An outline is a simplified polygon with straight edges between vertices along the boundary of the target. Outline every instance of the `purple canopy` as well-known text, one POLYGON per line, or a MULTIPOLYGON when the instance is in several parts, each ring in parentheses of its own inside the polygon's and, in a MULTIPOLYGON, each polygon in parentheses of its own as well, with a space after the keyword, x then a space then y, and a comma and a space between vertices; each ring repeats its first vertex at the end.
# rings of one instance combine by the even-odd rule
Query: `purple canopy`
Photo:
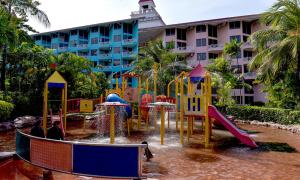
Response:
POLYGON ((189 74, 190 79, 192 83, 196 83, 204 80, 205 73, 208 72, 200 65, 202 64, 200 64, 196 66, 189 74))

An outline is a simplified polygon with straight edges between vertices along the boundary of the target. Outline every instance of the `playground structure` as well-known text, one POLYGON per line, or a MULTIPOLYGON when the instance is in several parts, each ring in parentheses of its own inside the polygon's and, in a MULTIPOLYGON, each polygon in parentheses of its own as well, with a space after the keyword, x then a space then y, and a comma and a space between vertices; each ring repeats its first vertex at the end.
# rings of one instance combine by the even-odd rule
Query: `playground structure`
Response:
POLYGON ((154 131, 157 130, 157 121, 160 119, 160 141, 163 146, 165 139, 165 113, 167 112, 168 129, 170 128, 171 110, 175 108, 175 119, 171 119, 176 122, 175 132, 179 132, 180 138, 180 142, 183 146, 186 131, 187 137, 187 144, 194 131, 194 122, 197 120, 203 120, 201 128, 204 128, 204 142, 205 148, 209 148, 212 134, 212 121, 215 120, 219 122, 243 143, 251 147, 257 147, 256 143, 252 140, 246 132, 240 130, 216 109, 211 103, 212 99, 211 84, 211 77, 209 73, 199 65, 189 73, 184 71, 177 76, 168 85, 167 96, 161 95, 157 96, 156 88, 157 74, 157 66, 154 66, 154 86, 153 97, 149 92, 149 78, 145 82, 145 94, 142 95, 142 77, 134 73, 127 73, 122 76, 122 87, 120 90, 118 81, 115 89, 107 91, 105 100, 102 95, 96 99, 67 99, 67 83, 61 75, 55 71, 45 83, 43 115, 43 127, 46 131, 49 117, 48 112, 50 112, 50 118, 51 122, 57 120, 61 121, 61 128, 67 133, 67 116, 83 116, 85 121, 86 116, 96 116, 95 120, 104 123, 108 123, 109 127, 98 126, 104 131, 109 131, 110 140, 108 144, 99 144, 77 143, 62 141, 56 141, 33 137, 17 131, 16 142, 17 140, 17 155, 22 159, 35 165, 46 168, 63 172, 101 177, 126 178, 142 178, 141 167, 141 152, 145 145, 137 144, 115 144, 115 134, 119 127, 116 123, 122 126, 126 123, 129 137, 132 127, 133 120, 137 119, 136 131, 153 131, 149 127, 149 113, 150 109, 156 110, 151 119, 154 124, 154 131), (55 94, 60 96, 59 116, 54 116, 52 110, 47 110, 51 106, 51 102, 58 102, 57 98, 48 100, 48 97, 52 97, 53 89, 57 89, 53 92, 62 92, 55 94), (138 88, 127 87, 127 78, 138 78, 138 88), (67 160, 59 164, 59 158, 54 157, 59 154, 67 160), (138 108, 136 113, 132 104, 136 103, 138 108), (142 120, 145 120, 146 128, 142 128, 142 120), (121 112, 126 113, 126 118, 121 118, 121 112), (172 97, 171 88, 174 82, 174 92, 172 97), (42 151, 46 145, 48 151, 42 151), (160 118, 156 112, 160 110, 160 118), (98 165, 103 170, 99 170, 98 165))

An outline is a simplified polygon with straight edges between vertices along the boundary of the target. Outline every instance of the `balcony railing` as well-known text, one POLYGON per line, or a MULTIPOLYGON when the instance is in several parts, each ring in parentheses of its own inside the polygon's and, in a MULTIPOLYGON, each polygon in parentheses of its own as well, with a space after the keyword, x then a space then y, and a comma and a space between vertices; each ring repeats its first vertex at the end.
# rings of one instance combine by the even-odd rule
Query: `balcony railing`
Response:
POLYGON ((124 57, 130 58, 134 58, 135 54, 132 52, 123 52, 122 55, 124 57))
POLYGON ((76 46, 79 48, 88 48, 88 44, 80 44, 76 46))
POLYGON ((225 44, 211 44, 209 45, 208 46, 208 50, 211 51, 223 51, 224 45, 225 44))
POLYGON ((243 48, 248 49, 252 49, 253 48, 252 44, 248 41, 246 42, 244 42, 242 46, 243 48))
POLYGON ((123 42, 124 45, 129 45, 130 44, 131 45, 136 43, 137 42, 136 39, 124 39, 123 42))
POLYGON ((67 51, 68 49, 68 47, 66 46, 62 47, 59 47, 59 50, 62 51, 67 51))
POLYGON ((110 54, 99 54, 99 57, 102 59, 107 59, 112 58, 112 55, 110 54))
POLYGON ((191 46, 188 46, 184 47, 178 47, 172 50, 179 53, 191 53, 195 51, 195 49, 191 46))
POLYGON ((155 14, 156 13, 155 9, 151 8, 153 9, 148 9, 139 11, 135 11, 131 13, 131 16, 136 16, 148 14, 155 14))

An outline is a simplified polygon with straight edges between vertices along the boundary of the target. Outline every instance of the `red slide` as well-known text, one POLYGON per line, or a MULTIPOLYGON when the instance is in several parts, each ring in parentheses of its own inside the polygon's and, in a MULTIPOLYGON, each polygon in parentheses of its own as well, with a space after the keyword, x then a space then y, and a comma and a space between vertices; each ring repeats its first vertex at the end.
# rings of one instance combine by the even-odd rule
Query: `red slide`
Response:
POLYGON ((208 108, 208 113, 210 118, 214 118, 215 119, 219 122, 227 129, 237 138, 244 144, 249 146, 252 147, 257 147, 256 142, 252 140, 246 132, 239 129, 225 117, 219 112, 215 106, 210 105, 208 108))

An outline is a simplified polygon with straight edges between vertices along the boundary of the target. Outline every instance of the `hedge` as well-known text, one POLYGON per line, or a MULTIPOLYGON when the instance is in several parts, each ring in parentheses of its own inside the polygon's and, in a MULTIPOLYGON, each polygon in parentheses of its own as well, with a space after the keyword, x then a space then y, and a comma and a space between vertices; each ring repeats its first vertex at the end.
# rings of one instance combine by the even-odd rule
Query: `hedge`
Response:
POLYGON ((11 113, 13 110, 14 109, 14 105, 11 103, 5 101, 1 101, 0 99, 0 122, 5 120, 10 117, 11 113))
POLYGON ((239 119, 246 120, 255 120, 263 122, 272 122, 280 124, 288 125, 289 124, 300 124, 300 111, 296 111, 287 109, 273 108, 260 107, 256 106, 238 106, 234 107, 227 107, 226 110, 227 114, 231 115, 239 119))

